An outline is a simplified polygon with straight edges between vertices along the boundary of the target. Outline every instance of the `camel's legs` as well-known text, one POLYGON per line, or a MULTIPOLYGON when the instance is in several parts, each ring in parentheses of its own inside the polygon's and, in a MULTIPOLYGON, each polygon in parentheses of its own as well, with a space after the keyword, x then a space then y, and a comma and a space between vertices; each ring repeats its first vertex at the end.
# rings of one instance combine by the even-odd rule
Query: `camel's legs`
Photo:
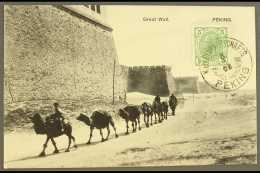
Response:
POLYGON ((163 112, 162 115, 162 120, 166 119, 165 118, 165 112, 163 112))
POLYGON ((69 150, 71 143, 71 136, 70 135, 66 135, 68 136, 68 141, 69 139, 67 150, 66 148, 65 152, 69 152, 71 150, 69 150))
POLYGON ((172 115, 175 115, 175 106, 173 106, 171 107, 172 111, 172 115))
POLYGON ((150 123, 150 115, 151 114, 147 113, 147 118, 146 116, 147 120, 147 127, 149 127, 150 123))
POLYGON ((115 124, 112 118, 111 117, 110 123, 113 128, 115 133, 115 137, 118 137, 116 130, 115 124))
POLYGON ((157 113, 154 113, 155 117, 155 125, 157 122, 157 113))
POLYGON ((70 136, 73 141, 75 149, 76 148, 77 148, 76 142, 75 141, 75 137, 71 135, 72 136, 70 136))
POLYGON ((107 135, 106 140, 108 140, 110 133, 110 129, 108 124, 107 129, 107 135))
POLYGON ((162 122, 162 113, 161 112, 158 114, 159 118, 159 122, 162 122))
POLYGON ((144 113, 144 122, 146 125, 147 127, 147 119, 146 115, 148 114, 144 113))
POLYGON ((87 144, 90 144, 92 136, 93 130, 95 128, 91 127, 90 128, 90 136, 88 141, 87 144))
POLYGON ((134 133, 135 131, 134 120, 133 122, 132 120, 132 127, 134 133))
POLYGON ((161 123, 164 119, 164 114, 165 113, 161 112, 161 123))
POLYGON ((53 138, 50 138, 51 142, 54 147, 54 149, 53 153, 59 153, 59 151, 57 147, 56 143, 53 138))
POLYGON ((117 134, 115 126, 113 126, 113 127, 115 134, 116 139, 118 136, 118 134, 117 134))
POLYGON ((153 125, 152 120, 153 114, 150 114, 150 125, 153 125))
POLYGON ((134 123, 135 131, 137 130, 137 120, 135 119, 134 123))
POLYGON ((148 112, 146 115, 146 123, 145 123, 147 128, 148 126, 149 128, 150 123, 149 122, 149 116, 150 116, 148 112))
POLYGON ((163 111, 162 116, 162 122, 165 118, 165 113, 163 111))
POLYGON ((40 156, 45 156, 46 155, 45 150, 47 147, 48 142, 50 138, 47 136, 47 138, 43 146, 43 150, 42 151, 39 155, 40 156))
POLYGON ((105 141, 104 137, 103 136, 102 129, 100 129, 100 134, 102 138, 101 140, 102 142, 105 141))
POLYGON ((150 123, 149 122, 149 116, 150 116, 148 112, 147 115, 147 120, 146 124, 148 128, 149 126, 150 123))
MULTIPOLYGON (((139 130, 141 130, 140 121, 140 115, 137 120, 138 122, 139 130)), ((136 125, 137 127, 137 124, 136 125)))
POLYGON ((161 121, 165 120, 164 119, 164 112, 161 112, 161 121))
POLYGON ((50 138, 53 145, 55 149, 53 153, 58 153, 59 151, 56 145, 56 143, 53 138, 50 138))
POLYGON ((162 120, 166 119, 165 118, 165 112, 162 112, 162 120))
POLYGON ((111 126, 113 127, 115 133, 115 137, 118 137, 118 134, 117 134, 115 125, 111 126))
POLYGON ((126 120, 126 127, 127 129, 126 134, 129 134, 128 128, 129 130, 128 120, 126 120))

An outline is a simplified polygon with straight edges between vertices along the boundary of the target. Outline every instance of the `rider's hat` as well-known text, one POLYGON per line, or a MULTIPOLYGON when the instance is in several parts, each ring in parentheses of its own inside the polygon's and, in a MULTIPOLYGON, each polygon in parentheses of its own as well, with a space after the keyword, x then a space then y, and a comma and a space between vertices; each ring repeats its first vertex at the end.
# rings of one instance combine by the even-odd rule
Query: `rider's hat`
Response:
POLYGON ((58 107, 59 105, 56 101, 53 105, 54 107, 58 107))

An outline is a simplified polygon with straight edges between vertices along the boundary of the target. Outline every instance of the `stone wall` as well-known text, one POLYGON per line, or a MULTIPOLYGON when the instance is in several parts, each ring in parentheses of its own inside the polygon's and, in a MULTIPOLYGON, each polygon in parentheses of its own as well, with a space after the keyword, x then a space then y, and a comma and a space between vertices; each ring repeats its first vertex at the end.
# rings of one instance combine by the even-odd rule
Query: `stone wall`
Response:
POLYGON ((132 66, 134 67, 129 67, 128 78, 128 92, 141 92, 147 94, 154 95, 167 96, 175 89, 174 84, 173 78, 171 73, 171 69, 170 67, 162 66, 132 66))
POLYGON ((42 5, 26 5, 20 6, 10 5, 6 5, 4 9, 5 36, 4 43, 5 62, 4 67, 5 75, 4 80, 5 86, 4 90, 6 103, 32 100, 39 100, 52 99, 57 100, 72 99, 72 100, 101 98, 108 101, 112 101, 113 89, 113 69, 115 60, 115 99, 118 100, 120 96, 123 97, 127 87, 127 69, 119 65, 114 42, 112 32, 101 27, 85 18, 81 17, 65 8, 60 6, 42 5))
POLYGON ((169 91, 169 94, 176 93, 177 89, 176 87, 176 83, 172 74, 171 69, 171 68, 167 70, 166 69, 167 83, 169 91))
POLYGON ((204 81, 200 81, 199 83, 198 81, 198 92, 201 93, 207 93, 220 92, 220 91, 215 89, 208 84, 204 81))
POLYGON ((182 93, 198 93, 198 77, 176 77, 178 78, 174 78, 176 86, 176 90, 177 94, 182 93))

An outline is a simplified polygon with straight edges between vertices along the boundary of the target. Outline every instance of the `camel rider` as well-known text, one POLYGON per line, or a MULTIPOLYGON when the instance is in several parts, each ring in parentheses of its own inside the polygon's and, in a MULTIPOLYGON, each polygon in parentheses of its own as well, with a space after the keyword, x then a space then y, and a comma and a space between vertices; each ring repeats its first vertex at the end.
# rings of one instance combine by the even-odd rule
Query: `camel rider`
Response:
POLYGON ((60 108, 58 103, 55 103, 53 104, 54 108, 54 114, 52 114, 50 118, 53 119, 53 120, 58 122, 59 129, 62 131, 64 130, 64 126, 65 122, 64 121, 65 119, 63 115, 65 115, 65 114, 60 108))
POLYGON ((155 102, 160 103, 160 97, 161 96, 157 95, 154 100, 155 102))

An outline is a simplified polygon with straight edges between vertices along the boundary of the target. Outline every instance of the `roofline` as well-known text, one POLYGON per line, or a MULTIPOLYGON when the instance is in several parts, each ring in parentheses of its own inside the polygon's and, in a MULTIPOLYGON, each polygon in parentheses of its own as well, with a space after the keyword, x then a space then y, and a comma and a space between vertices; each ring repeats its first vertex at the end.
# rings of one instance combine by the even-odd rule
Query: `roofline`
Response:
POLYGON ((175 77, 173 78, 178 80, 179 78, 180 80, 183 79, 198 79, 198 76, 186 76, 182 77, 175 77))
POLYGON ((62 5, 62 7, 77 15, 77 16, 82 18, 85 19, 89 20, 95 24, 99 25, 99 26, 108 31, 112 32, 113 30, 113 28, 99 15, 94 12, 90 9, 87 8, 82 5, 62 5))

